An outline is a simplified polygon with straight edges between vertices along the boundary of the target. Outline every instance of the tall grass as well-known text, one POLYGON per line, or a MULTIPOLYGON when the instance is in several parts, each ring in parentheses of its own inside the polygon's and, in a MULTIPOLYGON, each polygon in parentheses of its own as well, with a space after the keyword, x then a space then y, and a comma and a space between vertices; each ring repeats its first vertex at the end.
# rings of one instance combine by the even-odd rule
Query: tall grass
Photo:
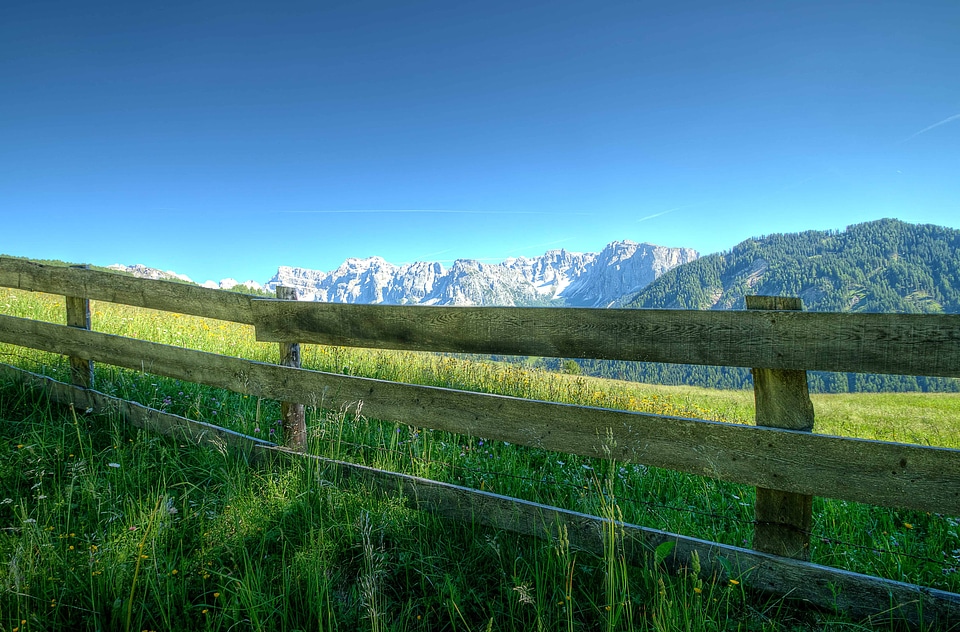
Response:
MULTIPOLYGON (((748 595, 739 584, 701 578, 697 559, 681 578, 665 575, 653 551, 648 567, 631 567, 622 562, 618 519, 736 545, 751 544, 753 489, 636 464, 590 459, 366 418, 359 402, 330 402, 307 410, 311 452, 591 513, 607 518, 604 556, 572 550, 567 540, 540 541, 439 519, 306 464, 250 469, 242 456, 136 432, 114 417, 74 414, 17 385, 2 384, 0 398, 0 560, 11 560, 0 568, 0 629, 160 629, 583 630, 815 629, 835 619, 748 595)), ((753 414, 751 394, 649 386, 555 374, 446 356, 311 346, 303 350, 304 365, 319 370, 566 402, 749 424, 753 414)), ((813 561, 960 592, 960 528, 955 518, 816 499, 813 561)), ((958 447, 958 395, 832 395, 816 397, 817 431, 958 447)), ((278 403, 135 372, 97 366, 97 388, 148 405, 267 438, 279 432, 278 403)), ((276 361, 276 346, 256 343, 249 327, 98 303, 94 305, 94 329, 265 361, 276 361)), ((0 312, 63 323, 62 298, 11 292, 0 296, 0 312)), ((68 367, 58 356, 3 345, 5 360, 63 379, 68 367)))

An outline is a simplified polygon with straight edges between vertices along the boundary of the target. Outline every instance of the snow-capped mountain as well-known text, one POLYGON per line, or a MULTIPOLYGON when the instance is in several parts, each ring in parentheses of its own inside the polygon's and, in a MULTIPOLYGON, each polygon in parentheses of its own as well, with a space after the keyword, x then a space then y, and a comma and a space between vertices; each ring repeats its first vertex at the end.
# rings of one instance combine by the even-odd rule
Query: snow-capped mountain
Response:
MULTIPOLYGON (((129 273, 137 277, 158 280, 173 280, 196 284, 189 276, 170 271, 165 271, 138 264, 130 265, 114 264, 106 267, 109 269, 129 273)), ((239 285, 258 290, 264 289, 259 283, 251 280, 241 283, 229 277, 218 282, 209 280, 199 285, 203 287, 218 289, 231 289, 239 285)))
POLYGON ((340 267, 330 272, 283 266, 263 287, 271 292, 278 284, 297 288, 301 299, 331 302, 440 305, 488 305, 511 306, 556 305, 595 307, 616 306, 621 298, 633 295, 668 270, 697 258, 698 254, 692 249, 663 247, 647 243, 612 242, 599 253, 579 253, 553 249, 539 257, 509 259, 499 264, 488 264, 472 260, 456 260, 448 270, 438 263, 422 262, 397 266, 379 257, 346 260, 340 267))
POLYGON ((188 276, 171 271, 165 271, 138 264, 130 265, 114 264, 107 266, 107 269, 112 270, 129 273, 136 277, 157 280, 170 280, 181 281, 189 283, 194 283, 188 276))

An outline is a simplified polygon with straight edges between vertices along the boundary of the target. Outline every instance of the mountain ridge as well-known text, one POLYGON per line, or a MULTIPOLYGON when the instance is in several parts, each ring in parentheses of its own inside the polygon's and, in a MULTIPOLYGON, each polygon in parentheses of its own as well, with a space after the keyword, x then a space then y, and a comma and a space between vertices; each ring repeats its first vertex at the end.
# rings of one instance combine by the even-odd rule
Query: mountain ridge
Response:
MULTIPOLYGON (((752 294, 800 297, 806 312, 960 313, 960 230, 929 224, 911 224, 890 218, 852 225, 841 231, 811 231, 770 235, 748 239, 726 251, 708 255, 667 272, 624 303, 625 307, 643 309, 745 309, 745 295, 752 294)), ((750 388, 752 381, 750 371, 744 368, 578 360, 584 374, 651 383, 733 389, 750 388)), ((810 390, 818 392, 921 391, 959 392, 960 379, 934 377, 831 373, 810 371, 807 376, 810 390)), ((540 361, 545 368, 555 369, 558 365, 553 359, 540 361)))
POLYGON ((263 286, 271 292, 278 284, 296 288, 304 300, 355 303, 436 305, 488 305, 511 306, 554 305, 586 307, 607 307, 618 304, 622 298, 640 290, 668 270, 697 258, 699 253, 690 248, 672 248, 624 240, 612 242, 598 253, 579 253, 562 249, 549 251, 537 258, 516 257, 492 264, 469 259, 457 259, 447 270, 439 262, 419 262, 397 266, 377 256, 365 259, 349 258, 334 271, 326 272, 304 268, 284 266, 263 286))
POLYGON ((894 219, 882 219, 849 226, 841 231, 809 231, 768 235, 745 240, 729 250, 704 256, 689 264, 669 271, 623 303, 626 307, 680 309, 743 309, 746 294, 800 296, 806 311, 920 313, 960 313, 960 230, 929 224, 913 224, 894 219))
MULTIPOLYGON (((303 267, 283 266, 264 285, 251 280, 241 283, 232 278, 201 283, 203 287, 226 289, 247 289, 255 293, 274 293, 278 284, 296 288, 300 300, 351 303, 417 305, 549 306, 608 307, 619 305, 625 297, 631 296, 670 269, 696 259, 699 255, 694 249, 665 247, 649 243, 620 240, 606 245, 600 252, 586 253, 555 249, 536 257, 513 257, 498 263, 485 263, 470 259, 457 259, 446 269, 441 263, 423 261, 399 265, 393 264, 378 256, 347 259, 334 270, 327 272, 303 267)), ((139 265, 114 264, 108 268, 146 278, 195 283, 188 276, 139 265)))

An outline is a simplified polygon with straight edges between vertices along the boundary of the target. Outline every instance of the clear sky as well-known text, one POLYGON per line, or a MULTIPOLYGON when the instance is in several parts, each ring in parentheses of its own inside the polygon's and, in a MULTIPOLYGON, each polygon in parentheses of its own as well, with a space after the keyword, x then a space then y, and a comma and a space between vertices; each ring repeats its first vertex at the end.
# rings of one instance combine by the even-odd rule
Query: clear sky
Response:
POLYGON ((592 252, 617 239, 696 248, 703 254, 727 249, 752 235, 833 228, 884 217, 960 227, 960 3, 955 0, 620 2, 587 1, 385 2, 44 2, 4 2, 0 14, 0 253, 99 264, 140 263, 189 275, 198 281, 228 277, 266 281, 280 264, 331 270, 348 257, 381 256, 394 263, 472 258, 494 261, 558 248, 592 252))

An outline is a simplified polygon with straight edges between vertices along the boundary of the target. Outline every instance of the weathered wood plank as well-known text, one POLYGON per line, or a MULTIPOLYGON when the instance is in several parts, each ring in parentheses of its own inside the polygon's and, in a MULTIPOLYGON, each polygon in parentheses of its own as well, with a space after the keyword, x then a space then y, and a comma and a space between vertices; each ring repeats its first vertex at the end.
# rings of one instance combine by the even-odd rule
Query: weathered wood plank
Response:
MULTIPOLYGON (((960 620, 960 595, 938 590, 860 574, 625 523, 616 523, 622 532, 626 560, 633 565, 651 564, 651 551, 664 542, 674 542, 675 546, 666 563, 673 572, 688 572, 695 552, 701 560, 701 576, 707 580, 738 579, 748 588, 779 595, 875 623, 900 621, 944 628, 960 620)), ((402 495, 416 508, 469 524, 478 524, 540 538, 558 538, 560 527, 566 527, 571 546, 602 556, 604 518, 454 485, 320 457, 288 453, 295 458, 313 459, 321 470, 341 479, 354 479, 390 495, 402 495)))
MULTIPOLYGON (((355 479, 387 494, 402 494, 416 509, 432 512, 447 518, 541 538, 558 536, 560 527, 565 528, 572 546, 602 556, 604 520, 594 516, 445 483, 285 450, 269 442, 153 409, 88 389, 83 389, 6 365, 0 365, 0 374, 46 390, 53 401, 99 412, 116 412, 136 427, 197 442, 207 442, 216 446, 242 450, 256 457, 257 451, 250 448, 262 448, 271 454, 315 461, 318 467, 343 479, 355 479)), ((701 561, 701 576, 708 580, 738 579, 748 588, 777 594, 876 623, 901 620, 917 625, 946 627, 960 620, 960 595, 890 580, 872 577, 625 523, 618 523, 628 563, 636 565, 650 564, 650 551, 668 541, 676 545, 665 562, 673 572, 689 572, 691 556, 695 551, 701 561)))
MULTIPOLYGON (((812 495, 792 493, 758 487, 756 492, 753 548, 757 551, 809 561, 810 551, 810 533, 812 526, 812 495)), ((803 432, 812 432, 814 425, 814 408, 809 396, 806 371, 799 370, 753 368, 756 425, 788 429, 803 432)), ((752 310, 802 310, 802 302, 798 297, 746 296, 746 307, 752 310)))
MULTIPOLYGON (((91 318, 90 301, 84 298, 69 296, 65 296, 65 304, 67 325, 87 330, 91 329, 91 318)), ((71 381, 76 385, 88 388, 93 388, 93 362, 80 358, 72 357, 69 359, 71 370, 71 381)))
POLYGON ((113 273, 48 265, 0 256, 0 285, 26 290, 53 293, 258 325, 258 339, 268 342, 300 342, 448 352, 533 355, 734 366, 960 377, 960 315, 843 314, 771 312, 766 314, 725 311, 438 307, 288 303, 166 281, 145 280, 113 273))
MULTIPOLYGON (((305 409, 302 403, 283 401, 281 405, 281 414, 284 444, 288 448, 304 451, 307 445, 307 436, 305 418, 305 409)), ((279 342, 280 365, 293 368, 301 368, 300 343, 279 342)), ((297 300, 297 294, 295 288, 277 285, 276 290, 278 299, 285 300, 297 300)))
POLYGON ((335 407, 341 403, 362 401, 364 413, 370 417, 563 452, 642 463, 754 486, 868 503, 960 515, 960 450, 833 437, 791 431, 534 401, 289 368, 12 317, 0 315, 0 341, 70 355, 268 398, 335 407), (615 445, 606 445, 608 429, 615 445))
POLYGON ((253 323, 249 295, 169 281, 151 280, 102 271, 44 264, 8 257, 0 257, 0 286, 123 304, 248 324, 253 323))
POLYGON ((721 311, 398 306, 292 302, 254 298, 252 308, 258 340, 265 342, 293 342, 440 352, 545 356, 771 368, 960 377, 960 315, 898 314, 864 314, 721 311))
POLYGON ((197 443, 206 442, 218 447, 227 447, 248 452, 254 457, 258 454, 251 451, 254 446, 277 447, 275 443, 249 436, 210 424, 193 420, 118 398, 90 389, 82 388, 61 382, 5 364, 0 364, 0 375, 15 379, 34 388, 44 389, 52 401, 65 405, 72 405, 79 411, 119 414, 126 422, 138 428, 197 443))

